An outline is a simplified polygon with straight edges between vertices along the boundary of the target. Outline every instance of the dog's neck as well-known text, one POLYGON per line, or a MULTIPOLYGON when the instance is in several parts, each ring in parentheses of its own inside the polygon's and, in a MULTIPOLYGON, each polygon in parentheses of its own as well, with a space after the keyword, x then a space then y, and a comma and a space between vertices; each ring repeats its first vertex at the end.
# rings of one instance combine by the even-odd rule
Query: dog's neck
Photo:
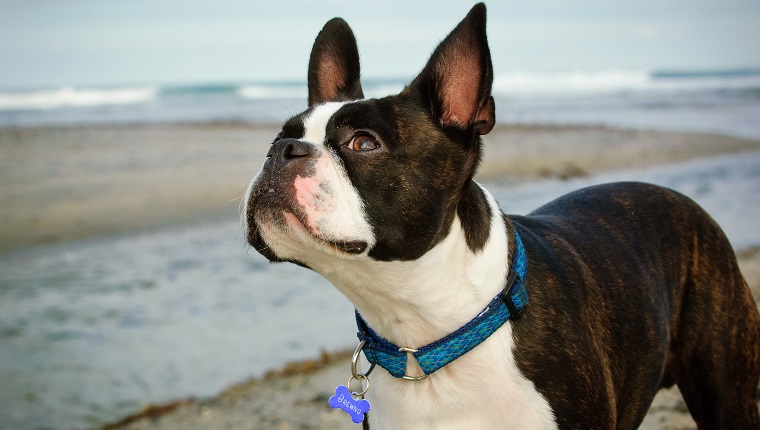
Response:
POLYGON ((381 336, 398 345, 413 348, 424 346, 453 332, 476 316, 503 289, 508 269, 508 248, 507 231, 501 211, 492 196, 484 189, 484 195, 490 208, 491 219, 481 221, 490 224, 488 241, 482 250, 473 253, 467 245, 464 232, 458 217, 454 217, 448 235, 431 250, 415 261, 393 262, 383 262, 362 260, 345 260, 336 264, 334 260, 312 267, 330 281, 351 300, 368 324, 381 336))
MULTIPOLYGON (((458 329, 480 313, 489 302, 504 288, 510 263, 509 254, 511 228, 492 196, 484 189, 482 194, 490 209, 490 219, 479 220, 490 225, 488 239, 480 251, 474 252, 469 247, 459 218, 455 217, 446 238, 417 260, 405 262, 371 262, 361 259, 323 262, 313 268, 324 275, 351 300, 366 321, 378 335, 397 345, 416 349, 442 338, 458 329)), ((441 429, 514 427, 519 428, 556 428, 547 402, 520 373, 512 354, 511 322, 507 322, 500 330, 501 336, 491 336, 477 347, 444 367, 422 382, 407 381, 378 370, 371 374, 372 387, 366 396, 377 412, 369 414, 370 428, 437 428, 441 429), (482 398, 483 392, 500 392, 513 401, 506 404, 497 396, 482 398)), ((419 377, 424 374, 415 360, 407 360, 406 376, 419 377)))

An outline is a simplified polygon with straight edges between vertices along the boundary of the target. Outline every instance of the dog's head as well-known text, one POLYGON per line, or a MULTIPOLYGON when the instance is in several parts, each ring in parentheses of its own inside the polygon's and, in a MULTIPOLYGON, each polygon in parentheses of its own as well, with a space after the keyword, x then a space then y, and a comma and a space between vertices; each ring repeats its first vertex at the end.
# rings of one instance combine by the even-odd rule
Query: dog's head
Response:
POLYGON ((486 11, 483 3, 474 7, 460 24, 441 42, 420 74, 399 94, 377 99, 365 99, 360 81, 359 57, 354 35, 346 22, 338 18, 329 21, 316 38, 309 61, 308 78, 308 109, 286 121, 272 145, 262 169, 252 182, 245 203, 248 243, 271 261, 290 261, 310 267, 324 259, 416 260, 446 237, 455 218, 459 217, 469 248, 475 251, 483 247, 488 235, 489 209, 472 179, 481 156, 481 136, 489 132, 494 124, 494 102, 491 96, 492 68, 485 27, 486 11))

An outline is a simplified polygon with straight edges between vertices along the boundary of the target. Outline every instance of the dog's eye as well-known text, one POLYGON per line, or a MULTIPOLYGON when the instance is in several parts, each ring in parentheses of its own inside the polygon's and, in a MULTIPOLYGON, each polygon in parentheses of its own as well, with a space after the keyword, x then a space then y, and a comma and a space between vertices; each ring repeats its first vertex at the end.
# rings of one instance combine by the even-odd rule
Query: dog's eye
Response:
POLYGON ((370 135, 364 134, 358 134, 352 138, 348 145, 349 148, 355 151, 371 151, 376 149, 380 146, 376 139, 370 135))

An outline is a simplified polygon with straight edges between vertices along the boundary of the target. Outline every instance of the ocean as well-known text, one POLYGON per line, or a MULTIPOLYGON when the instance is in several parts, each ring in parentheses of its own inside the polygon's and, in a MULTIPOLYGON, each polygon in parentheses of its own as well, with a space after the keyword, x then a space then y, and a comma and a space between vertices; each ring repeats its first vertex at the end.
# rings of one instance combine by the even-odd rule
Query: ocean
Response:
MULTIPOLYGON (((190 396, 209 396, 248 377, 257 376, 288 361, 318 356, 320 350, 352 348, 356 343, 352 305, 320 276, 290 264, 271 265, 245 244, 239 220, 219 220, 196 226, 41 246, 0 255, 0 429, 39 428, 95 428, 150 404, 190 396)), ((508 74, 496 76, 494 87, 499 123, 514 123, 599 125, 718 133, 760 138, 760 69, 713 72, 614 71, 547 74, 508 74)), ((278 122, 305 108, 306 87, 301 82, 176 86, 68 87, 0 91, 0 125, 24 127, 58 125, 169 122, 278 122)), ((565 181, 551 179, 511 186, 486 184, 508 213, 523 214, 564 193, 588 185, 619 180, 640 180, 671 187, 693 197, 722 225, 736 249, 760 244, 760 191, 760 151, 644 169, 613 172, 565 181)), ((403 87, 403 80, 378 80, 365 83, 367 96, 387 95, 403 87)))
MULTIPOLYGON (((493 91, 496 102, 497 121, 503 124, 521 123, 603 125, 622 127, 721 133, 742 137, 760 137, 760 68, 710 71, 622 70, 577 71, 534 73, 505 73, 495 75, 493 91)), ((260 82, 187 85, 141 85, 106 87, 71 87, 0 90, 0 125, 31 126, 39 125, 174 122, 231 122, 264 123, 281 122, 306 108, 306 82, 260 82)), ((364 79, 365 96, 378 97, 398 92, 411 79, 364 79)))

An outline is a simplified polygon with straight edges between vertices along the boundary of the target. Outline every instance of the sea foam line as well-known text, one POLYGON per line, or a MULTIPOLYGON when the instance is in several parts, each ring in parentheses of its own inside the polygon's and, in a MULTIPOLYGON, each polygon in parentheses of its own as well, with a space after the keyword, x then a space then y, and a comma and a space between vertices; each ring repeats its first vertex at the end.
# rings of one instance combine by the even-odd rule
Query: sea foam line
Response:
POLYGON ((0 92, 0 110, 50 109, 65 107, 80 107, 110 105, 119 105, 143 103, 155 99, 159 89, 152 87, 118 88, 110 89, 75 88, 67 86, 56 89, 21 92, 0 92))
POLYGON ((619 70, 583 70, 552 72, 510 72, 498 74, 494 77, 493 91, 496 96, 562 95, 608 94, 617 92, 640 91, 667 91, 736 90, 760 88, 760 71, 756 70, 713 72, 661 72, 642 69, 623 69, 619 70))

